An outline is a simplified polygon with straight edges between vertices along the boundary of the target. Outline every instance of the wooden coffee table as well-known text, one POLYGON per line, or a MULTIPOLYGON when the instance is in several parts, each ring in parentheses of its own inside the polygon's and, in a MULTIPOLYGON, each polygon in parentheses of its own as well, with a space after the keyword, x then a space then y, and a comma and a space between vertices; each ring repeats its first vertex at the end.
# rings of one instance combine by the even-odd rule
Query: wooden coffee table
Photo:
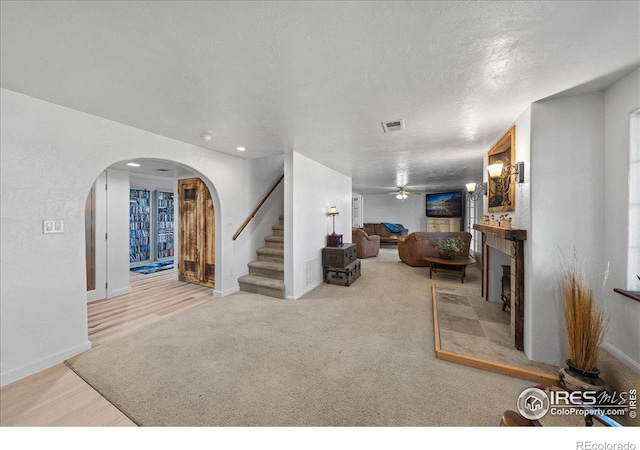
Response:
POLYGON ((461 272, 461 282, 464 283, 464 279, 466 272, 466 266, 473 264, 476 262, 473 258, 467 257, 455 257, 451 259, 445 259, 433 256, 427 256, 422 258, 429 263, 430 270, 429 274, 431 279, 433 271, 437 273, 437 269, 452 270, 461 272))

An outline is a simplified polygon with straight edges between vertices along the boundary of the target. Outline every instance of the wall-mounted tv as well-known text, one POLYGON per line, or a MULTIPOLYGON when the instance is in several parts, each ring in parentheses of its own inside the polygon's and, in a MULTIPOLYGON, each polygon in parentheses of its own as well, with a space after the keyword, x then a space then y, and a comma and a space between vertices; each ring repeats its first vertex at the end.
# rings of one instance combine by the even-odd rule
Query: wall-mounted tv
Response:
POLYGON ((463 216, 463 195, 462 191, 452 191, 448 192, 426 194, 426 216, 429 217, 454 218, 463 216))

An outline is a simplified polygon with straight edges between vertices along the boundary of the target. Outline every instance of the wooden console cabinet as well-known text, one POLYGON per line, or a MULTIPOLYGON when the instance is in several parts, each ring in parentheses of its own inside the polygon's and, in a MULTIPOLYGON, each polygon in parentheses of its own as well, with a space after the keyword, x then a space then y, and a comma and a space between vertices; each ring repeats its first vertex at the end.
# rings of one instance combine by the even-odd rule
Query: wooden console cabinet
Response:
POLYGON ((427 217, 427 232, 457 232, 461 231, 461 218, 437 218, 427 217))

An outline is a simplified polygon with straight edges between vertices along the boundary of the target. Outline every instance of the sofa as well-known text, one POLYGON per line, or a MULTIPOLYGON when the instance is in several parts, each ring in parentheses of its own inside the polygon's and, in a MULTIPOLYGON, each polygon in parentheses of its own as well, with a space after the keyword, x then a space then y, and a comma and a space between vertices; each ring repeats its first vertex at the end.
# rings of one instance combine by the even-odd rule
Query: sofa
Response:
POLYGON ((360 258, 374 257, 378 255, 380 248, 380 235, 368 235, 364 229, 354 228, 352 230, 352 243, 355 243, 357 247, 357 257, 360 258))
POLYGON ((438 256, 438 250, 432 246, 432 240, 441 240, 458 237, 463 241, 463 248, 458 256, 469 257, 470 243, 473 236, 467 232, 415 232, 398 239, 398 250, 400 259, 408 265, 416 267, 429 266, 429 262, 422 259, 426 256, 438 256))
MULTIPOLYGON (((397 232, 392 232, 382 223, 364 223, 363 228, 366 233, 370 236, 372 235, 376 235, 380 236, 380 244, 396 244, 399 237, 407 236, 408 230, 397 232)), ((404 229, 404 226, 401 224, 396 224, 399 228, 404 229)))

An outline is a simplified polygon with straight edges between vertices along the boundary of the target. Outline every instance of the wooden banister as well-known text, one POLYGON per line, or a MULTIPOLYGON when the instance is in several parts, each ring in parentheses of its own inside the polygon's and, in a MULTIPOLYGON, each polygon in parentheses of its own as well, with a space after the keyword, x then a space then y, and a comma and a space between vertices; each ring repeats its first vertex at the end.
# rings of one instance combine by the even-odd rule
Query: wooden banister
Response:
POLYGON ((233 236, 232 240, 236 240, 242 232, 254 217, 272 193, 284 178, 284 174, 283 174, 264 197, 258 205, 253 211, 245 220, 233 236))

